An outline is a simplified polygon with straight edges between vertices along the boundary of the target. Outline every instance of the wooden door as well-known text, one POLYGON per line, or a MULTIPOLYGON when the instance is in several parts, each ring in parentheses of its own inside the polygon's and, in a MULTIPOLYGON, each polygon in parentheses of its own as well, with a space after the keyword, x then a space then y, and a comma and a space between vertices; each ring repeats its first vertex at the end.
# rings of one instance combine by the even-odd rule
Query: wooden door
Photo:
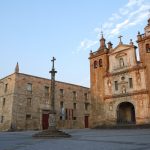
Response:
POLYGON ((85 128, 89 128, 89 116, 85 116, 84 120, 85 124, 85 128))
POLYGON ((48 123, 49 114, 42 114, 42 126, 43 130, 48 129, 49 124, 48 123))

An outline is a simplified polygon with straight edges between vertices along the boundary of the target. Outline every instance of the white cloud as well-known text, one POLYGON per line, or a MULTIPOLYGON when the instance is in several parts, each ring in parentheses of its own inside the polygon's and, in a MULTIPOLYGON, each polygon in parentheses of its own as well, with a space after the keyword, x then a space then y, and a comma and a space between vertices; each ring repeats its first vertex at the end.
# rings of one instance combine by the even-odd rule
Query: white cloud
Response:
MULTIPOLYGON (((125 29, 127 29, 132 26, 134 26, 138 24, 143 22, 148 16, 148 11, 150 8, 150 2, 146 2, 143 0, 128 0, 128 3, 124 6, 120 8, 119 8, 118 12, 113 13, 111 17, 109 18, 107 22, 104 23, 102 27, 96 27, 94 30, 94 31, 97 35, 98 36, 95 36, 99 38, 102 30, 103 30, 105 38, 109 38, 108 39, 120 34, 121 31, 125 29)), ((81 42, 79 48, 78 46, 78 51, 81 50, 91 49, 94 45, 98 43, 98 40, 91 40, 87 39, 82 41, 81 42)))
POLYGON ((116 24, 115 28, 111 30, 110 35, 110 36, 114 35, 119 34, 119 31, 129 23, 129 20, 127 19, 128 20, 124 20, 123 22, 116 24))
POLYGON ((120 8, 119 11, 120 14, 124 15, 128 15, 129 14, 129 10, 125 8, 120 8))
POLYGON ((97 41, 95 41, 86 39, 80 42, 80 46, 78 47, 78 51, 83 50, 89 49, 93 46, 99 42, 97 41))
MULTIPOLYGON (((150 3, 145 3, 144 0, 129 0, 127 4, 123 7, 119 9, 118 13, 114 13, 108 20, 108 21, 104 23, 103 30, 106 36, 104 37, 110 38, 118 34, 124 29, 126 29, 132 26, 134 26, 138 24, 144 20, 148 15, 148 11, 150 7, 150 3), (112 24, 110 26, 106 25, 108 24, 112 24)), ((100 34, 99 29, 101 29, 97 27, 96 30, 94 30, 97 34, 98 35, 100 34)))
POLYGON ((129 0, 125 7, 126 7, 130 8, 136 6, 134 5, 138 5, 138 6, 142 4, 144 1, 145 0, 129 0))

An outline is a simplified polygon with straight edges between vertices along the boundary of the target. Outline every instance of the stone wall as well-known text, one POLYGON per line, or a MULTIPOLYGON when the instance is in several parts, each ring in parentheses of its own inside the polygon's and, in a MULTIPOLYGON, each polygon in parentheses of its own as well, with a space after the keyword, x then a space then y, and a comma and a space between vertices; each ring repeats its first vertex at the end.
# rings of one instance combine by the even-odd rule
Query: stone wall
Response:
POLYGON ((10 75, 0 80, 0 130, 6 131, 6 130, 10 129, 12 125, 11 123, 12 119, 12 115, 13 101, 15 85, 15 74, 11 74, 13 75, 10 75))
MULTIPOLYGON (((50 107, 50 85, 51 81, 48 79, 38 77, 30 75, 18 73, 13 74, 14 79, 13 77, 11 80, 13 84, 13 86, 9 80, 8 81, 9 87, 11 90, 11 95, 7 98, 9 102, 9 106, 8 103, 6 105, 9 112, 9 115, 7 111, 4 111, 0 110, 5 116, 9 116, 9 124, 8 126, 8 120, 6 123, 6 119, 1 125, 1 129, 2 131, 5 127, 6 131, 10 126, 11 125, 14 129, 21 130, 32 130, 41 129, 43 128, 42 123, 42 116, 44 112, 49 113, 50 107)), ((85 124, 84 120, 85 116, 89 116, 90 118, 90 96, 89 89, 85 87, 57 81, 56 83, 55 98, 55 104, 57 123, 57 127, 62 128, 84 128, 85 124), (62 108, 64 109, 64 113, 65 113, 67 108, 68 117, 62 117, 62 108)), ((6 96, 6 93, 0 97, 6 96)))

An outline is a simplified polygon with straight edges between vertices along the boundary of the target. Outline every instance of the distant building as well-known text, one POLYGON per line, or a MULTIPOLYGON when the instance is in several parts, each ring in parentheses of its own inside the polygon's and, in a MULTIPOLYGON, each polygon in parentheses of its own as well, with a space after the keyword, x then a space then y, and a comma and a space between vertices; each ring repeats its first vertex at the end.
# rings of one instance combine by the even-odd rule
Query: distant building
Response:
POLYGON ((118 45, 113 49, 111 42, 108 42, 108 46, 106 46, 104 37, 102 36, 100 40, 100 45, 99 49, 95 52, 91 51, 90 56, 90 64, 91 100, 92 109, 91 120, 92 127, 102 125, 131 124, 150 124, 150 18, 148 24, 145 28, 145 33, 143 34, 138 33, 137 37, 137 41, 139 50, 140 57, 140 61, 137 61, 136 51, 136 47, 131 40, 129 44, 123 44, 120 35, 120 41, 118 45))
MULTIPOLYGON (((20 130, 47 129, 48 127, 48 115, 50 108, 50 86, 51 80, 30 75, 19 73, 19 67, 18 62, 14 73, 0 80, 0 131, 4 131, 12 129, 16 130, 20 130)), ((56 99, 55 103, 56 109, 57 127, 62 128, 85 128, 89 127, 90 102, 89 88, 84 87, 67 83, 56 81, 56 93, 55 95, 56 99)))

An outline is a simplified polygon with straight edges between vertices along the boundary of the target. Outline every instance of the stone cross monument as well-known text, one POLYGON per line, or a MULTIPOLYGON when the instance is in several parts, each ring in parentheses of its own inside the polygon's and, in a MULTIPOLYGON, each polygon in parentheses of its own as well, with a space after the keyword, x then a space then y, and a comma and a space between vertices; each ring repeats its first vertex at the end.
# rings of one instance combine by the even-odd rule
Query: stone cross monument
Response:
POLYGON ((56 75, 57 71, 55 71, 54 65, 54 61, 57 60, 53 57, 52 61, 51 59, 52 63, 52 70, 48 73, 51 73, 51 85, 50 102, 51 106, 49 116, 49 126, 47 130, 44 130, 33 135, 34 138, 62 138, 60 137, 64 138, 68 138, 72 136, 70 135, 69 134, 59 130, 56 127, 56 117, 55 102, 55 73, 56 75))
POLYGON ((54 65, 54 61, 57 60, 53 57, 52 61, 51 59, 52 63, 52 70, 48 73, 51 73, 51 94, 50 99, 51 107, 49 115, 49 129, 51 130, 55 130, 56 128, 56 120, 55 113, 56 115, 55 108, 55 73, 56 75, 57 71, 55 71, 54 65))

